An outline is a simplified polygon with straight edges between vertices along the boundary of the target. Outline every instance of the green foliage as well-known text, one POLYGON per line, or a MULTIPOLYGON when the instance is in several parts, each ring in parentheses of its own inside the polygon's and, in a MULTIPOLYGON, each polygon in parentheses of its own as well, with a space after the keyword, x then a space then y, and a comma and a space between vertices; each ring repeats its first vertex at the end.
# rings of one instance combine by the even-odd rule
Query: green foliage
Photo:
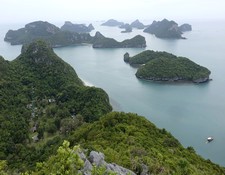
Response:
POLYGON ((93 166, 93 168, 91 172, 92 175, 117 175, 117 173, 112 172, 108 172, 106 168, 102 166, 99 167, 93 166))
POLYGON ((59 147, 57 151, 57 154, 50 157, 49 158, 46 162, 38 163, 37 163, 35 171, 30 174, 35 175, 43 175, 47 174, 56 175, 74 175, 79 174, 78 172, 83 165, 84 163, 80 157, 79 157, 78 153, 80 150, 79 146, 74 146, 73 149, 69 148, 70 143, 68 141, 64 141, 62 146, 59 147))
POLYGON ((147 62, 152 60, 156 58, 163 57, 172 58, 176 58, 176 56, 172 54, 166 52, 162 52, 150 50, 145 50, 147 51, 144 51, 132 57, 130 57, 129 62, 131 65, 136 64, 146 64, 147 62))
POLYGON ((188 59, 187 58, 179 57, 173 59, 165 57, 160 57, 149 62, 145 65, 140 67, 137 72, 136 75, 137 77, 145 79, 162 80, 178 80, 195 81, 202 78, 208 78, 210 73, 208 69, 196 64, 188 59))
POLYGON ((100 120, 91 124, 87 124, 82 126, 72 134, 69 140, 72 143, 81 144, 81 146, 90 150, 96 150, 104 153, 108 162, 113 162, 132 170, 138 174, 142 173, 143 165, 144 164, 148 167, 150 174, 221 174, 225 174, 225 169, 206 160, 195 154, 191 148, 186 149, 169 133, 164 129, 159 129, 145 118, 135 114, 127 113, 112 112, 100 118, 100 120))
POLYGON ((0 174, 3 175, 7 175, 6 170, 7 172, 7 162, 4 160, 0 160, 0 174))

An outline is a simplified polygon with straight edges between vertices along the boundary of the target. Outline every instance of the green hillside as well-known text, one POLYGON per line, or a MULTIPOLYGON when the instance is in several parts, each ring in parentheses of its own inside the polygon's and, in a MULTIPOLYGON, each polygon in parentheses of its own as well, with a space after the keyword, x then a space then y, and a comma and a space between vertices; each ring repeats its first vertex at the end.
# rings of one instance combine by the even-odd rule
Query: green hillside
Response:
POLYGON ((149 174, 164 174, 191 175, 189 174, 196 175, 225 174, 225 169, 218 166, 209 161, 204 159, 197 155, 192 147, 185 148, 169 133, 164 129, 159 129, 153 124, 143 117, 130 113, 126 113, 112 112, 100 118, 100 120, 93 123, 84 125, 74 132, 70 138, 70 142, 74 144, 80 144, 83 148, 87 148, 89 150, 97 150, 104 153, 108 162, 114 162, 134 171, 139 174, 147 167, 149 174))
POLYGON ((13 169, 18 168, 21 170, 34 166, 36 161, 44 160, 49 157, 51 153, 55 151, 62 140, 70 131, 84 122, 90 122, 96 120, 104 114, 108 113, 112 110, 108 96, 102 89, 93 87, 86 87, 78 77, 73 68, 56 55, 50 47, 45 43, 41 41, 37 41, 27 46, 23 47, 21 55, 11 62, 0 59, 1 74, 0 83, 0 119, 1 123, 0 132, 0 160, 7 160, 9 167, 13 169), (36 139, 40 140, 35 144, 36 139))

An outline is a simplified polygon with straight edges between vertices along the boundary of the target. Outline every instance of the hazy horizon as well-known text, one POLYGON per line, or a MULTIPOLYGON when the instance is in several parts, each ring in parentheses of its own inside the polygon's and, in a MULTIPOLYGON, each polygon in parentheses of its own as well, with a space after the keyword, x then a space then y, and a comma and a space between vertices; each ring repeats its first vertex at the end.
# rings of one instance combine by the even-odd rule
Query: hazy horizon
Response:
POLYGON ((225 0, 217 0, 213 1, 209 0, 202 0, 197 2, 193 0, 156 0, 99 0, 43 0, 36 1, 24 0, 4 0, 1 3, 0 10, 2 18, 0 23, 26 23, 39 20, 52 22, 73 21, 73 22, 80 21, 92 21, 107 20, 112 18, 118 20, 133 20, 137 19, 144 20, 161 20, 165 18, 176 21, 187 20, 195 20, 199 19, 204 20, 220 20, 225 19, 224 11, 225 7, 225 0))

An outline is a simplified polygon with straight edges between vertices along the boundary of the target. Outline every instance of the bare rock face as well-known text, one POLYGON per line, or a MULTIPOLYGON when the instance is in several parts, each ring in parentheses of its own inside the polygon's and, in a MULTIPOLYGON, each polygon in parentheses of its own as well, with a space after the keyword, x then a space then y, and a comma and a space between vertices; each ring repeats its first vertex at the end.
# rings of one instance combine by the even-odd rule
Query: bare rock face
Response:
POLYGON ((82 153, 79 154, 79 155, 84 162, 84 167, 79 171, 84 175, 91 175, 91 173, 93 166, 101 167, 105 167, 107 172, 113 172, 119 175, 125 175, 129 174, 132 175, 136 175, 135 173, 114 163, 108 163, 105 161, 105 157, 103 153, 94 151, 91 151, 89 156, 87 159, 86 156, 82 153))

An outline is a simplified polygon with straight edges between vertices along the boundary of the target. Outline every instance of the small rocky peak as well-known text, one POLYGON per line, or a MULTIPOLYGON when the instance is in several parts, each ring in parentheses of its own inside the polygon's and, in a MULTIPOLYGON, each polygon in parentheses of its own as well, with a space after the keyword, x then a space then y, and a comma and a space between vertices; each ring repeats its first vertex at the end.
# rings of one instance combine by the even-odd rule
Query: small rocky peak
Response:
POLYGON ((129 62, 130 57, 128 52, 127 51, 124 55, 124 60, 125 62, 129 62))
POLYGON ((95 29, 93 25, 91 24, 89 24, 88 27, 89 30, 91 31, 95 29))
POLYGON ((55 57, 54 55, 55 55, 52 48, 45 42, 40 40, 36 40, 38 41, 32 42, 33 43, 27 45, 23 45, 22 50, 22 57, 20 58, 26 59, 37 64, 43 64, 43 63, 48 65, 52 65, 55 57))
POLYGON ((94 37, 96 39, 106 38, 103 36, 105 35, 103 35, 98 31, 97 31, 94 37))

